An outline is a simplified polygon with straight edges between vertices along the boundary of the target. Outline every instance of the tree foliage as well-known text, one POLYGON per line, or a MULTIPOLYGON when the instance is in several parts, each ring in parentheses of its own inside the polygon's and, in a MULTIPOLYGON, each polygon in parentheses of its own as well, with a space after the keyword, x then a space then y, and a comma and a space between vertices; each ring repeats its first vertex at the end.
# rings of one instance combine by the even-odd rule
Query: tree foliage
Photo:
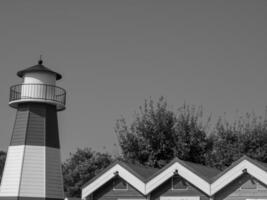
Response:
MULTIPOLYGON (((188 161, 199 163, 222 169, 226 168, 242 156, 246 155, 252 158, 263 162, 267 162, 267 120, 253 114, 247 114, 233 122, 220 118, 213 127, 210 123, 210 118, 203 117, 203 109, 200 107, 190 106, 185 104, 177 110, 170 109, 165 99, 162 97, 156 102, 150 99, 145 101, 144 105, 140 107, 134 117, 133 122, 128 125, 123 117, 117 121, 115 130, 122 153, 121 159, 132 162, 137 162, 146 166, 158 167, 159 168, 163 166, 175 157, 188 161)), ((107 153, 101 153, 93 151, 89 148, 79 149, 74 153, 62 164, 64 183, 64 189, 67 197, 80 197, 81 191, 81 186, 83 185, 111 163, 113 159, 111 155, 107 153)), ((0 172, 1 178, 6 156, 6 152, 0 151, 0 172)))
POLYGON ((162 97, 155 103, 153 100, 145 101, 144 105, 139 108, 139 112, 136 114, 133 123, 128 127, 124 118, 122 118, 117 121, 115 131, 117 135, 120 146, 122 150, 122 154, 124 159, 132 161, 136 161, 146 166, 161 167, 175 157, 185 160, 189 160, 200 163, 205 163, 205 156, 209 146, 207 141, 207 137, 205 132, 205 128, 202 124, 202 109, 191 106, 183 105, 176 113, 168 108, 166 100, 162 97))
POLYGON ((6 157, 6 152, 4 151, 0 151, 0 182, 1 182, 3 170, 4 168, 6 157))
POLYGON ((93 177, 106 167, 112 162, 112 156, 106 153, 101 153, 93 151, 89 148, 84 148, 86 149, 78 149, 74 154, 70 154, 70 158, 65 161, 62 166, 63 170, 64 188, 67 197, 80 197, 81 193, 81 187, 93 177))
POLYGON ((128 126, 124 118, 117 120, 115 131, 117 135, 123 158, 126 160, 139 162, 141 164, 154 167, 161 167, 175 157, 188 161, 204 164, 220 169, 224 169, 245 154, 250 157, 263 162, 267 162, 267 120, 252 113, 244 116, 231 123, 224 119, 220 118, 214 126, 211 126, 209 117, 205 121, 203 117, 203 111, 201 107, 189 106, 185 104, 176 111, 170 110, 165 99, 161 98, 155 103, 153 100, 145 101, 144 105, 140 107, 134 118, 133 122, 128 126))
POLYGON ((230 165, 236 160, 240 158, 241 156, 246 155, 252 158, 263 162, 267 162, 267 121, 261 117, 256 116, 253 112, 252 114, 247 113, 244 118, 242 117, 233 123, 230 123, 225 120, 220 119, 217 124, 211 137, 213 138, 213 148, 212 152, 210 156, 211 161, 210 165, 214 166, 220 169, 224 169, 226 167, 230 165))

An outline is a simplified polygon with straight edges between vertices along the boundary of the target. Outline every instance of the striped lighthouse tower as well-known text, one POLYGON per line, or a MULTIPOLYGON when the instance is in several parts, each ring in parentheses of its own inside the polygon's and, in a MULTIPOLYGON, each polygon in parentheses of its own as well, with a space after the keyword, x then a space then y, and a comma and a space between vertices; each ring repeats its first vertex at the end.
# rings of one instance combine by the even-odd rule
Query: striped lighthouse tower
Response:
POLYGON ((11 200, 40 200, 44 199, 59 200, 64 199, 63 183, 61 167, 60 151, 60 147, 58 129, 57 112, 65 109, 65 103, 66 93, 64 89, 56 86, 56 80, 60 80, 62 76, 58 73, 46 68, 40 59, 37 65, 28 68, 17 73, 17 75, 23 79, 23 83, 15 86, 11 86, 10 91, 10 96, 9 105, 17 110, 16 117, 14 125, 10 144, 9 146, 0 189, 0 199, 11 200))

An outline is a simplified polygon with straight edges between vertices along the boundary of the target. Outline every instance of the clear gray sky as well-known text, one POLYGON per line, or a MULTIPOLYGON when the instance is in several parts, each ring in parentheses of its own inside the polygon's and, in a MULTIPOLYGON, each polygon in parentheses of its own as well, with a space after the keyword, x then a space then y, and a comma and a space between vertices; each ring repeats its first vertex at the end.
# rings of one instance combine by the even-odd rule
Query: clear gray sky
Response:
POLYGON ((16 111, 8 106, 9 86, 21 81, 16 75, 17 71, 36 64, 40 54, 44 56, 44 65, 63 74, 63 79, 57 83, 68 91, 67 104, 67 109, 59 114, 61 145, 63 161, 68 157, 69 152, 73 152, 79 147, 89 147, 101 152, 106 145, 106 151, 115 152, 116 138, 113 129, 116 121, 122 114, 130 121, 134 113, 146 98, 158 99, 162 95, 166 97, 169 103, 174 109, 180 106, 185 102, 196 105, 203 105, 205 113, 212 113, 214 118, 225 114, 231 120, 237 117, 237 109, 240 114, 253 111, 259 115, 264 115, 264 111, 267 104, 267 94, 266 90, 267 82, 267 0, 237 0, 219 1, 215 0, 205 1, 138 0, 74 1, 49 1, 29 0, 19 1, 8 0, 0 2, 0 128, 0 149, 6 150, 10 139, 16 111))

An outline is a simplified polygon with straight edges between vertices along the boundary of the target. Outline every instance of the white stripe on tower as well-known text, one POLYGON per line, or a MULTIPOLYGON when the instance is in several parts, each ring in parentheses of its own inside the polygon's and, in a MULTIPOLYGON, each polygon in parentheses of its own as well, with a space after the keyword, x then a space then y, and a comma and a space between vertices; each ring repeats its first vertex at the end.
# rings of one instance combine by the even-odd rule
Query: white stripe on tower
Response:
POLYGON ((19 193, 20 181, 21 174, 23 161, 24 151, 25 146, 24 145, 20 145, 18 146, 9 146, 8 151, 8 152, 2 178, 1 185, 0 196, 18 196, 19 193))
POLYGON ((25 146, 24 161, 21 176, 21 181, 19 195, 20 196, 41 197, 45 197, 45 189, 44 191, 45 185, 45 147, 43 146, 32 146, 27 145, 25 146))
POLYGON ((21 146, 9 146, 8 153, 6 163, 4 171, 5 172, 2 181, 0 196, 19 197, 26 197, 53 198, 60 199, 64 198, 64 192, 62 174, 60 154, 60 150, 61 149, 43 146, 19 145, 21 146))

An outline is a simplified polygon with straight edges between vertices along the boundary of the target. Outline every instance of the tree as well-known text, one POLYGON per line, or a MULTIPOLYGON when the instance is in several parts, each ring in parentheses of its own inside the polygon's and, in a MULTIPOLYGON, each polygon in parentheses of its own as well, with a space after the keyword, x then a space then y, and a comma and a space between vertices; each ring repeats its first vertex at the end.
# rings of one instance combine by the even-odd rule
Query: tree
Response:
POLYGON ((210 164, 220 169, 223 169, 227 167, 242 156, 245 155, 262 162, 267 162, 267 121, 261 117, 256 116, 253 112, 252 114, 247 113, 244 117, 240 117, 238 120, 231 124, 225 120, 220 119, 217 124, 214 131, 213 136, 212 134, 214 146, 212 152, 210 156, 211 161, 210 164))
POLYGON ((208 162, 209 165, 215 167, 219 169, 223 169, 228 166, 232 164, 233 162, 241 157, 239 149, 240 146, 239 133, 235 131, 234 127, 228 123, 224 122, 224 124, 220 119, 217 123, 217 124, 214 131, 210 136, 211 139, 213 144, 212 151, 208 157, 209 161, 208 162))
POLYGON ((93 177, 106 167, 113 161, 112 156, 106 153, 101 153, 93 151, 89 148, 84 148, 86 149, 78 149, 74 154, 70 154, 70 158, 65 161, 62 166, 63 170, 64 188, 67 197, 80 197, 81 193, 81 187, 93 177))
POLYGON ((209 147, 205 131, 205 127, 203 126, 201 121, 202 115, 202 108, 197 108, 193 106, 188 106, 185 104, 176 112, 171 111, 168 107, 165 99, 162 96, 155 104, 153 100, 145 101, 144 106, 140 106, 139 110, 130 126, 127 126, 126 121, 124 118, 117 120, 115 130, 122 153, 124 159, 130 161, 136 161, 143 165, 155 167, 161 167, 171 160, 175 157, 179 157, 181 159, 205 164, 205 157, 209 147))
POLYGON ((184 104, 181 108, 178 109, 178 116, 176 126, 176 137, 175 156, 184 160, 193 162, 197 163, 206 164, 206 158, 211 149, 210 141, 208 140, 207 133, 209 126, 210 120, 210 116, 207 120, 205 124, 203 124, 203 111, 202 107, 189 106, 184 104))
POLYGON ((0 151, 0 182, 1 182, 3 170, 4 168, 6 157, 6 152, 2 151, 0 151))

